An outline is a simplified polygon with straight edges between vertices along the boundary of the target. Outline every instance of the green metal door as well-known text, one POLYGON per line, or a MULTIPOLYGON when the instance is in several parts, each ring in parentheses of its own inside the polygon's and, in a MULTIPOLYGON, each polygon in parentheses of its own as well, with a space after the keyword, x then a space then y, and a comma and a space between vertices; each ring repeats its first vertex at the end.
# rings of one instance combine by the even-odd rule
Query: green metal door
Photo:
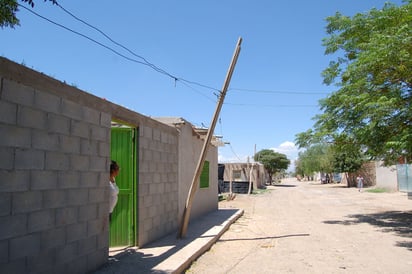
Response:
POLYGON ((133 246, 135 242, 135 214, 134 214, 136 191, 136 168, 137 164, 136 159, 136 129, 130 128, 112 128, 111 133, 111 159, 118 163, 120 167, 120 172, 116 179, 116 184, 118 185, 119 189, 118 201, 114 209, 110 226, 110 247, 121 246, 133 246))

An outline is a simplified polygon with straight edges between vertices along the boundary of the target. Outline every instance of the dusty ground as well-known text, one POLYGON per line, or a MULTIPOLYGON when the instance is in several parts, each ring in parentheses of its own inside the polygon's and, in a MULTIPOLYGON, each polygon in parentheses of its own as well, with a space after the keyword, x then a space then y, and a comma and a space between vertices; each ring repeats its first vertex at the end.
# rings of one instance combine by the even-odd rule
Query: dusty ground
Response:
POLYGON ((231 207, 245 209, 244 215, 228 229, 215 245, 191 266, 187 273, 336 273, 412 273, 412 202, 405 193, 378 193, 360 192, 356 189, 334 184, 322 185, 315 182, 298 182, 290 179, 262 194, 252 195, 237 195, 236 199, 230 202, 222 201, 219 206, 223 208, 231 207))

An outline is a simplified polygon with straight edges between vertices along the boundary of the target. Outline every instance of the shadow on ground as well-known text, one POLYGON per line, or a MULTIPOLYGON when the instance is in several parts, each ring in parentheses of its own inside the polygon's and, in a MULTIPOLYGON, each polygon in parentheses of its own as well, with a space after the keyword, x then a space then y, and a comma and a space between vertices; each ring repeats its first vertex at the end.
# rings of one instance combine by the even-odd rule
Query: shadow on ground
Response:
POLYGON ((213 227, 221 225, 238 211, 237 209, 220 209, 213 213, 212 212, 213 217, 207 216, 189 222, 186 236, 182 238, 177 238, 178 231, 144 246, 141 248, 125 248, 119 253, 113 256, 110 256, 108 262, 99 269, 95 274, 120 273, 167 273, 165 272, 153 270, 153 268, 163 261, 179 251, 196 239, 202 238, 204 233, 213 227))
POLYGON ((379 228, 383 232, 390 233, 394 233, 399 236, 411 239, 410 241, 406 241, 398 242, 396 246, 404 247, 412 251, 412 215, 412 211, 388 211, 384 212, 369 214, 358 214, 348 215, 349 220, 334 220, 324 221, 324 223, 329 224, 354 225, 362 223, 367 223, 374 226, 379 228))

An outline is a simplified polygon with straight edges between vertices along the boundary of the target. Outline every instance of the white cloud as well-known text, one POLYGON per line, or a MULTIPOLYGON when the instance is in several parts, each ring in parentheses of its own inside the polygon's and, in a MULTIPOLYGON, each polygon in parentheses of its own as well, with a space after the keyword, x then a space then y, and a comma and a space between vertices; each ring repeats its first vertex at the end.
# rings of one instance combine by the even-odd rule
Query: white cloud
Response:
POLYGON ((286 155, 287 157, 291 162, 288 171, 292 171, 295 169, 294 162, 298 157, 299 150, 295 144, 293 142, 289 141, 284 141, 286 142, 281 143, 278 147, 270 148, 276 152, 281 153, 286 155))

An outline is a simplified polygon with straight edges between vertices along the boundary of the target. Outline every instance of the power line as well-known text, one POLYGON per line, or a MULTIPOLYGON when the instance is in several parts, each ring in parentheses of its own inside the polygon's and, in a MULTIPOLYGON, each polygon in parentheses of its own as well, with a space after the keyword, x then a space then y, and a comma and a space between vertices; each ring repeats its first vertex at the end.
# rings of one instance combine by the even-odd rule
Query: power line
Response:
POLYGON ((256 104, 242 104, 232 103, 228 102, 230 103, 223 103, 226 105, 241 106, 245 107, 249 106, 256 107, 265 107, 272 108, 270 107, 289 108, 305 108, 320 107, 317 105, 291 105, 287 104, 283 105, 278 105, 256 104))
POLYGON ((264 93, 283 94, 287 94, 306 95, 326 95, 330 93, 324 92, 314 92, 296 91, 285 91, 267 90, 258 90, 252 89, 236 88, 232 88, 229 90, 234 91, 240 91, 258 93, 264 93))
POLYGON ((137 60, 133 58, 129 57, 110 47, 86 35, 65 26, 37 13, 30 9, 20 4, 17 5, 23 8, 42 19, 47 21, 57 26, 66 30, 82 37, 98 45, 111 51, 117 55, 129 61, 150 67, 157 72, 167 76, 171 78, 175 81, 180 81, 186 83, 185 85, 188 86, 189 84, 194 85, 200 86, 200 87, 220 92, 220 90, 207 85, 175 76, 160 68, 149 62, 143 57, 135 53, 126 47, 119 43, 115 41, 102 31, 83 20, 79 18, 64 8, 56 2, 56 6, 57 5, 64 11, 77 20, 96 30, 113 43, 121 47, 126 50, 131 54, 136 57, 142 60, 142 61, 137 60))
MULTIPOLYGON (((151 63, 145 58, 142 56, 137 54, 125 46, 117 42, 104 32, 98 28, 85 21, 66 9, 54 0, 54 4, 58 6, 62 10, 76 20, 84 24, 98 32, 111 42, 127 51, 127 52, 140 59, 140 60, 124 55, 115 49, 96 40, 84 34, 65 26, 39 14, 28 8, 20 4, 17 4, 23 8, 42 19, 57 26, 84 38, 102 47, 127 60, 136 63, 150 67, 155 71, 173 79, 175 82, 180 81, 182 84, 213 102, 215 101, 194 88, 190 85, 196 85, 202 88, 216 91, 220 93, 220 90, 210 86, 202 84, 198 82, 188 80, 174 75, 151 63)), ((315 92, 285 91, 248 89, 240 88, 231 88, 228 90, 233 91, 249 92, 260 93, 285 94, 312 95, 325 95, 329 93, 315 92)), ((262 105, 244 104, 224 103, 225 105, 244 106, 267 107, 318 107, 313 105, 262 105)))
POLYGON ((56 5, 66 13, 68 14, 75 19, 80 22, 95 30, 101 34, 110 41, 118 46, 119 46, 127 51, 134 56, 141 59, 147 65, 153 69, 158 72, 166 75, 176 80, 178 78, 174 76, 162 69, 149 62, 142 56, 135 53, 134 52, 123 45, 119 43, 114 40, 100 29, 86 22, 85 20, 81 19, 66 9, 58 3, 56 1, 56 5))

